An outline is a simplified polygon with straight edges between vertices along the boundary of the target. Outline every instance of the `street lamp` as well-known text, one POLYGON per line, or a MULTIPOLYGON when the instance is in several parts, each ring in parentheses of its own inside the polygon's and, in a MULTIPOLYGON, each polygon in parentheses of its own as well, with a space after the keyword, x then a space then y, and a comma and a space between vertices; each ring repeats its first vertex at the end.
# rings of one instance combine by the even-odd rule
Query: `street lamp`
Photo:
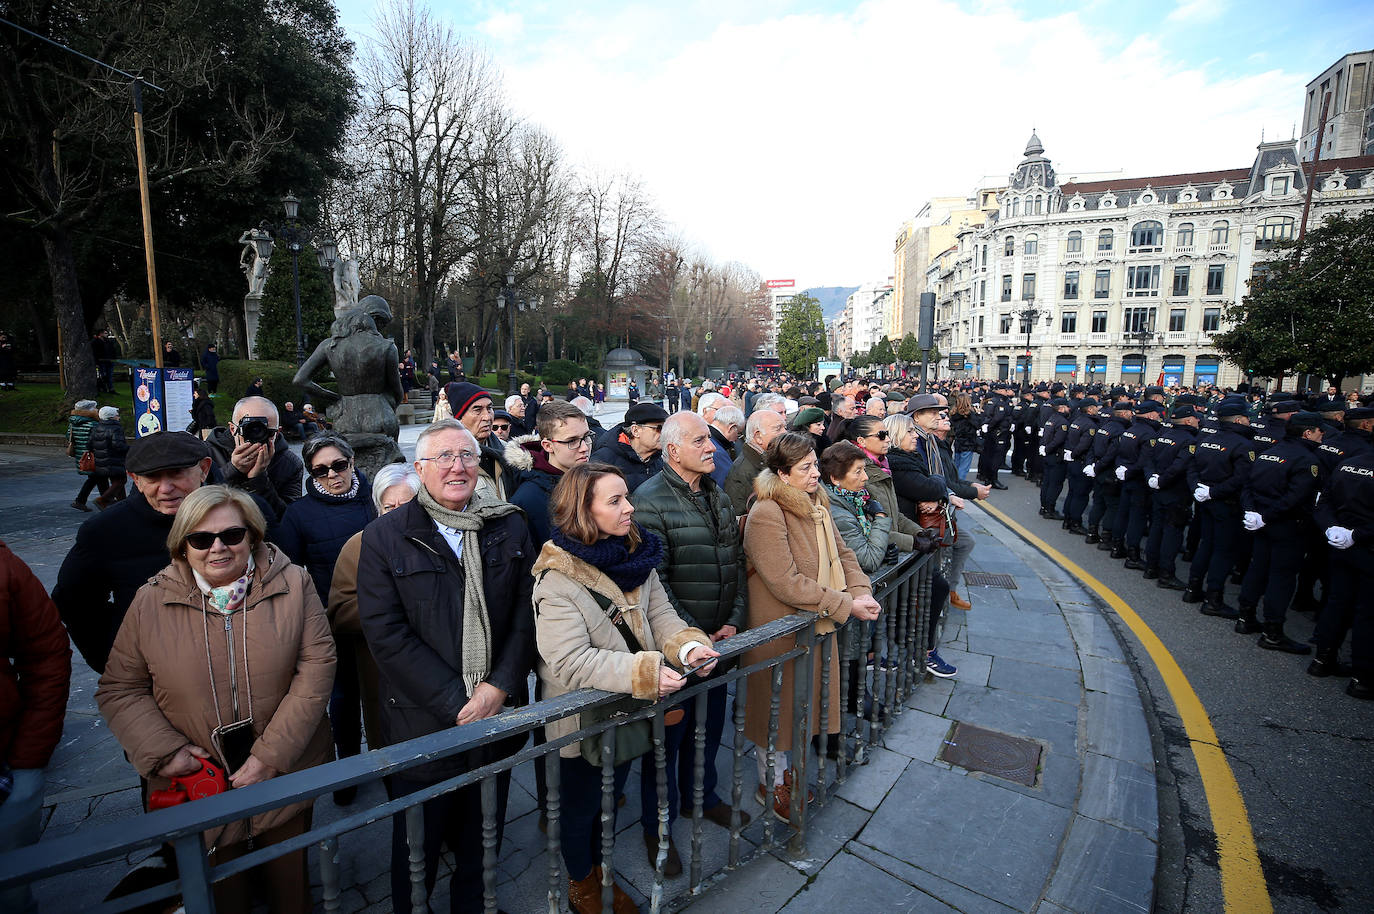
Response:
POLYGON ((1019 313, 1026 335, 1024 385, 1028 390, 1030 384, 1031 356, 1031 335, 1035 323, 1043 312, 1032 304, 1022 309, 1019 313))
MULTIPOLYGON (((312 233, 309 226, 302 224, 299 219, 300 199, 289 192, 280 200, 286 220, 283 224, 274 226, 265 221, 260 225, 261 232, 252 236, 258 256, 264 260, 270 257, 274 242, 272 236, 284 240, 292 254, 293 300, 295 323, 297 365, 303 364, 305 359, 305 341, 303 332, 299 280, 299 254, 303 246, 311 241, 312 233)), ((332 238, 326 237, 319 241, 317 247, 317 263, 322 270, 331 271, 337 259, 337 242, 332 238)))
POLYGON ((508 314, 508 322, 509 330, 507 342, 508 368, 508 394, 513 395, 519 391, 516 373, 516 345, 515 341, 516 325, 515 275, 513 269, 507 271, 505 278, 504 297, 508 314))

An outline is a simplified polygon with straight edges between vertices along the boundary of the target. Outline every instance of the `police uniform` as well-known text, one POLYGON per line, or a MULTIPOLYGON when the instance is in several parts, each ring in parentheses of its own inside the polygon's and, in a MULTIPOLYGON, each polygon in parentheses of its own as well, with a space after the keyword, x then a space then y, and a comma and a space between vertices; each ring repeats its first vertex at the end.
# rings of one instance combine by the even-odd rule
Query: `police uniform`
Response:
POLYGON ((1012 445, 1010 463, 1012 475, 1028 477, 1028 461, 1031 437, 1029 427, 1032 414, 1035 408, 1031 391, 1027 390, 1009 405, 1012 445))
POLYGON ((1187 471, 1192 461, 1196 438, 1193 429, 1179 420, 1198 417, 1192 405, 1177 406, 1172 414, 1173 423, 1162 426, 1150 443, 1145 462, 1146 483, 1152 494, 1152 510, 1150 530, 1145 549, 1146 578, 1156 577, 1159 589, 1184 590, 1185 584, 1177 578, 1175 564, 1190 518, 1193 501, 1187 487, 1187 471))
POLYGON ((1084 515, 1094 480, 1083 473, 1083 468, 1091 452, 1092 444, 1098 425, 1097 417, 1087 412, 1087 408, 1099 406, 1096 398, 1088 398, 1080 402, 1078 412, 1069 423, 1064 453, 1067 463, 1068 492, 1064 505, 1064 527, 1072 533, 1085 536, 1090 532, 1083 527, 1084 515))
POLYGON ((1006 485, 998 481, 997 476, 1006 456, 1008 447, 1008 435, 1011 420, 1009 403, 1004 395, 1004 388, 996 388, 992 396, 983 403, 984 415, 982 429, 984 440, 979 459, 978 480, 999 489, 1005 489, 1006 485))
POLYGON ((1053 409, 1050 405, 1050 391, 1047 385, 1043 383, 1036 386, 1035 397, 1031 403, 1030 408, 1023 417, 1023 427, 1028 437, 1027 444, 1027 463, 1026 478, 1034 484, 1039 485, 1043 482, 1044 462, 1039 450, 1041 439, 1041 431, 1048 415, 1053 409))
POLYGON ((1115 523, 1120 498, 1121 484, 1114 474, 1116 453, 1121 435, 1129 425, 1128 420, 1115 413, 1132 409, 1132 405, 1125 400, 1112 404, 1113 415, 1102 422, 1092 440, 1091 460, 1088 464, 1093 479, 1092 502, 1088 517, 1090 533, 1085 542, 1096 542, 1100 551, 1113 549, 1112 531, 1115 523))
POLYGON ((1059 411, 1061 407, 1068 409, 1068 400, 1061 397, 1051 401, 1050 411, 1041 428, 1038 454, 1043 464, 1043 480, 1041 484, 1041 516, 1054 520, 1065 519, 1055 509, 1061 491, 1066 479, 1068 467, 1063 454, 1068 435, 1069 424, 1067 414, 1059 411))
POLYGON ((1316 633, 1317 655, 1308 671, 1318 676, 1340 671, 1336 659, 1346 631, 1352 631, 1352 678, 1346 692, 1355 697, 1374 700, 1374 448, 1350 457, 1336 468, 1317 502, 1314 516, 1328 543, 1331 574, 1331 593, 1319 619, 1316 633))
POLYGON ((1149 490, 1142 472, 1141 461, 1150 441, 1156 433, 1160 424, 1156 417, 1161 405, 1152 400, 1146 400, 1136 407, 1134 420, 1121 435, 1113 471, 1122 484, 1120 502, 1112 530, 1114 546, 1110 557, 1127 559, 1124 567, 1134 570, 1145 569, 1140 550, 1140 544, 1145 532, 1149 509, 1149 490))
MULTIPOLYGON (((1184 602, 1199 602, 1206 595, 1202 610, 1204 614, 1236 619, 1237 612, 1223 603, 1224 587, 1234 561, 1236 544, 1241 532, 1240 494, 1256 456, 1247 425, 1223 420, 1213 427, 1199 429, 1192 463, 1188 469, 1189 489, 1203 517, 1200 541, 1190 568, 1188 587, 1183 596, 1184 602)), ((1216 406, 1217 419, 1246 416, 1245 403, 1230 397, 1216 406)))

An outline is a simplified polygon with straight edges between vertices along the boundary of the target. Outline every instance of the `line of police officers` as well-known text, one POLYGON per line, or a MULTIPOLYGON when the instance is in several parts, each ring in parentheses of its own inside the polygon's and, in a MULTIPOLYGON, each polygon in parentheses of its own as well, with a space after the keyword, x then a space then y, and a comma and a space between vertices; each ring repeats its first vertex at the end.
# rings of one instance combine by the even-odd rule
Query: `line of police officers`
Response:
POLYGON ((1202 614, 1232 620, 1238 634, 1260 633, 1259 647, 1306 656, 1313 648, 1286 635, 1284 625, 1290 605, 1316 614, 1315 657, 1306 671, 1313 676, 1350 676, 1347 695, 1374 700, 1374 410, 1367 399, 1355 409, 1332 394, 1306 403, 1282 393, 1265 408, 1258 393, 1177 395, 1168 404, 1162 387, 1146 387, 1135 400, 1121 387, 1099 400, 1102 389, 1042 384, 1019 391, 1014 383, 983 384, 978 394, 982 437, 977 478, 997 489, 1007 488, 997 478, 1010 452, 1011 471, 1040 487, 1040 517, 1056 521, 1166 590, 1181 591, 1182 602, 1200 604, 1202 614), (1347 631, 1352 640, 1352 664, 1338 660, 1347 631), (1227 581, 1240 585, 1235 606, 1225 603, 1227 581), (1178 576, 1178 560, 1185 562, 1186 581, 1178 576))

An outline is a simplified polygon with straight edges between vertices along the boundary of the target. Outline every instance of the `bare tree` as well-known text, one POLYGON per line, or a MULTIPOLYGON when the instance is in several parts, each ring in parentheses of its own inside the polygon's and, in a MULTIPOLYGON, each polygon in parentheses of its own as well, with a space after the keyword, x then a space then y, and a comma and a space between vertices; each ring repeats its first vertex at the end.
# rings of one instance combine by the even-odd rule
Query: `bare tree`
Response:
POLYGON ((636 275, 639 258, 651 254, 661 229, 661 219, 639 179, 623 174, 596 174, 584 179, 580 190, 577 232, 582 264, 577 293, 579 304, 595 330, 610 340, 620 335, 628 337, 632 314, 624 307, 631 279, 636 275))

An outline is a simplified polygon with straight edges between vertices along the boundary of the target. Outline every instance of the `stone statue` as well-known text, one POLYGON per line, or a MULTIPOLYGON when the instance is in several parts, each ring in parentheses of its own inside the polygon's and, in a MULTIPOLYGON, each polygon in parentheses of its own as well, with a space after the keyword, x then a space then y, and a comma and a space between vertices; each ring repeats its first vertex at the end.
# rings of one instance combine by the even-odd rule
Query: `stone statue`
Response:
POLYGON ((333 267, 333 281, 335 292, 335 301, 334 310, 337 317, 347 310, 358 305, 360 291, 359 262, 351 258, 340 258, 335 261, 333 267))
POLYGON ((272 239, 270 233, 260 228, 245 230, 238 240, 244 246, 240 260, 240 266, 248 279, 249 294, 261 296, 264 291, 268 273, 268 266, 272 249, 272 239))
POLYGON ((371 478, 384 465, 405 460, 397 444, 399 425, 394 409, 404 398, 398 369, 399 357, 395 343, 380 334, 392 318, 388 303, 380 296, 370 295, 337 316, 331 327, 331 336, 320 343, 296 374, 293 384, 313 394, 316 403, 328 403, 327 416, 336 431, 343 435, 355 450, 357 466, 371 478), (312 380, 312 375, 327 364, 337 381, 337 391, 328 390, 312 380))

